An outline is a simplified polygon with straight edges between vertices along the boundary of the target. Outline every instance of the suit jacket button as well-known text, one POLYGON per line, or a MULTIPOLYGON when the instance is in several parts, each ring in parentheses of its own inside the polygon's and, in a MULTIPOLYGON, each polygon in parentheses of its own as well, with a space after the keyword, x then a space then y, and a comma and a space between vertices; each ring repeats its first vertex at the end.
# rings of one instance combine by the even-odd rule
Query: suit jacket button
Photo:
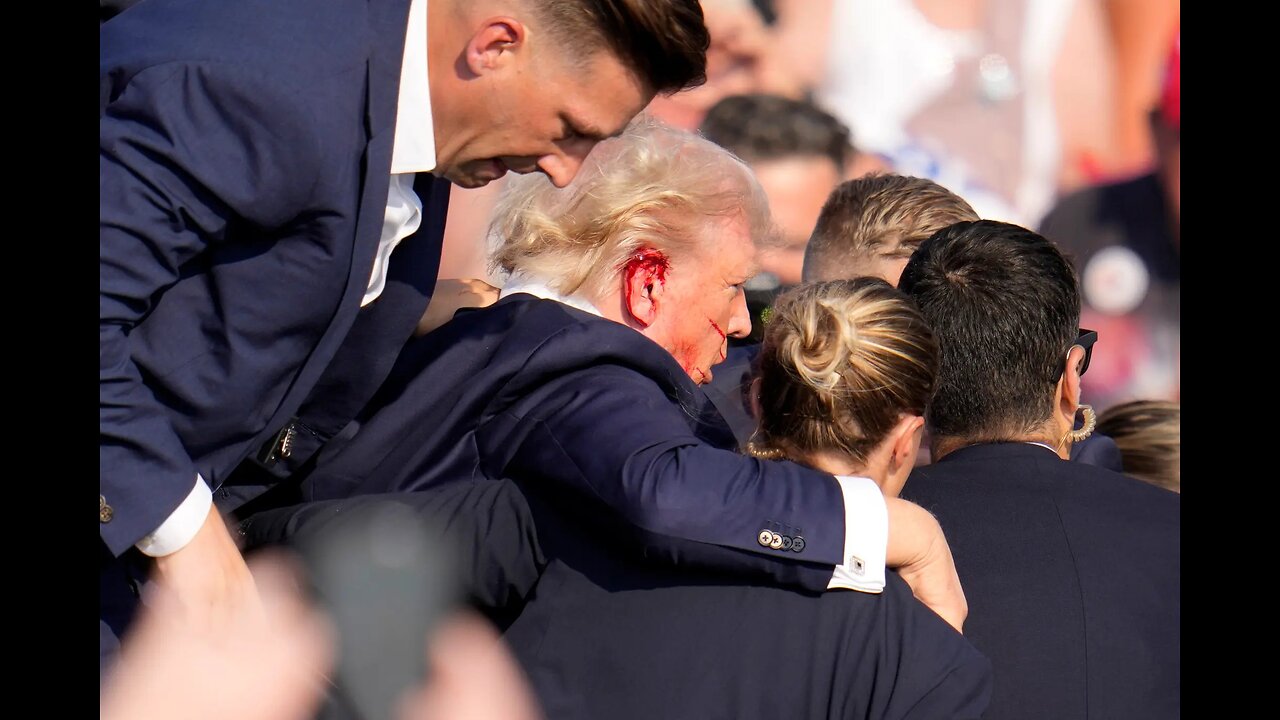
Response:
POLYGON ((111 506, 107 505, 104 496, 100 495, 100 523, 106 524, 112 520, 114 512, 111 506))
POLYGON ((770 547, 774 537, 774 533, 766 529, 759 532, 758 539, 759 544, 766 547, 770 547))
POLYGON ((799 553, 803 551, 805 547, 806 543, 803 537, 799 536, 795 536, 792 545, 791 550, 794 552, 799 553))
POLYGON ((791 550, 794 543, 793 537, 783 535, 782 540, 781 549, 785 551, 786 550, 791 550))
POLYGON ((775 533, 771 541, 769 546, 773 549, 781 549, 783 542, 783 535, 775 533))

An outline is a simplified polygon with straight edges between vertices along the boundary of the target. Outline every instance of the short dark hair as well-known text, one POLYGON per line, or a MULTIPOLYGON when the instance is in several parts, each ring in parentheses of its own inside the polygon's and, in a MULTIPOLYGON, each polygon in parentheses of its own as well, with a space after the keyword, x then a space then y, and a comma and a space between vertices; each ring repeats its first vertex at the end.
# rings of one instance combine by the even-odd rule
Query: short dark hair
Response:
POLYGON ((937 390, 926 416, 934 434, 978 441, 1006 440, 1034 431, 1052 416, 1054 390, 1063 370, 1067 353, 1077 337, 1081 305, 1077 277, 1071 263, 1052 242, 1032 231, 1013 224, 982 220, 956 223, 934 234, 920 246, 903 271, 899 287, 912 297, 937 336, 942 358, 937 390))
POLYGON ((766 94, 753 94, 724 97, 709 109, 699 128, 705 137, 732 152, 748 163, 805 155, 825 156, 830 159, 842 174, 854 153, 848 128, 836 118, 812 103, 766 94))
POLYGON ((978 220, 979 216, 965 200, 930 179, 902 175, 877 173, 846 181, 833 190, 824 205, 805 251, 804 276, 806 280, 849 276, 847 269, 854 262, 876 256, 907 257, 926 239, 939 230, 957 222, 978 220))
POLYGON ((553 39, 575 57, 582 58, 606 48, 612 51, 656 93, 671 93, 701 85, 706 81, 706 55, 710 42, 699 0, 532 0, 532 5, 553 39))

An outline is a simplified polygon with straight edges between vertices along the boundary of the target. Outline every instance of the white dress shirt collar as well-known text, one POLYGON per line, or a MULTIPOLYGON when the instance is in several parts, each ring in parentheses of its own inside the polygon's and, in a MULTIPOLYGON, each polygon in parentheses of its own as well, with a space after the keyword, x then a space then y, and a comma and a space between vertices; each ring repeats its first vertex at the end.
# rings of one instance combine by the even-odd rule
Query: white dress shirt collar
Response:
POLYGON ((1042 447, 1048 450, 1058 456, 1058 451, 1047 444, 1042 442, 1034 441, 1024 441, 1025 444, 1034 445, 1042 447))
POLYGON ((391 174, 427 172, 434 170, 436 165, 436 151, 429 85, 427 42, 427 0, 411 0, 397 106, 397 115, 391 167, 391 174))
POLYGON ((565 296, 556 291, 542 281, 521 276, 513 275, 505 284, 499 295, 499 299, 505 298, 516 293, 526 293, 537 297, 556 301, 586 312, 602 317, 602 313, 591 303, 578 296, 565 296))

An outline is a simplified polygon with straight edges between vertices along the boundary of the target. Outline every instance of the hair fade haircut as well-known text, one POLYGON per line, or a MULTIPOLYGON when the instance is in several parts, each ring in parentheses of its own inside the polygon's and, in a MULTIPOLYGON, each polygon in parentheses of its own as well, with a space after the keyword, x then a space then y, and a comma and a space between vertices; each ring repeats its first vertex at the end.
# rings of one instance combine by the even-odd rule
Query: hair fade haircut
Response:
POLYGON ((760 361, 760 423, 747 451, 756 456, 796 458, 814 452, 837 451, 864 463, 897 423, 903 413, 923 415, 934 390, 939 366, 939 351, 931 328, 909 299, 882 279, 867 277, 856 279, 804 284, 781 295, 775 305, 765 332, 760 361))
POLYGON ((852 276, 854 264, 879 256, 908 258, 923 241, 939 230, 957 222, 978 220, 979 216, 964 199, 931 180, 910 176, 877 173, 844 182, 831 192, 822 209, 805 251, 804 276, 805 280, 824 280, 852 276))
POLYGON ((952 436, 978 442, 1009 440, 1037 430, 1052 416, 1054 391, 1064 369, 1066 356, 1078 336, 1080 301, 1077 276, 1069 260, 1047 238, 1017 225, 985 220, 957 223, 938 232, 923 243, 904 268, 899 287, 912 297, 937 336, 942 358, 938 388, 926 417, 935 436, 952 436))
POLYGON ((490 234, 495 243, 490 265, 512 275, 539 280, 562 294, 602 298, 618 287, 621 269, 636 252, 647 247, 664 253, 674 264, 700 262, 700 253, 715 252, 714 237, 704 232, 715 221, 742 215, 755 242, 764 241, 774 232, 765 195, 749 169, 736 157, 707 140, 642 114, 618 137, 602 141, 588 157, 579 173, 567 187, 558 190, 544 174, 530 174, 511 178, 494 211, 490 234))
POLYGON ((655 93, 671 93, 701 85, 706 81, 706 54, 711 41, 698 0, 530 0, 537 16, 559 46, 566 49, 576 60, 584 60, 602 49, 609 49, 634 71, 655 93))
POLYGON ((841 174, 854 153, 848 128, 835 117, 810 102, 765 94, 753 94, 724 97, 709 109, 699 128, 704 136, 750 163, 809 155, 825 157, 831 160, 841 174))

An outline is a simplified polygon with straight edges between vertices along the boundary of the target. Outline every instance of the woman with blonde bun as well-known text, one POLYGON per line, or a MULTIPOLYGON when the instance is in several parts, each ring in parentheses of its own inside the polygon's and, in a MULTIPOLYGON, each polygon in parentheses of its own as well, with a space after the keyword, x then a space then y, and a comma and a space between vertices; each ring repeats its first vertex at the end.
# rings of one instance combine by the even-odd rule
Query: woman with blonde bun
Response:
POLYGON ((932 331, 908 297, 878 277, 803 284, 778 299, 764 335, 760 371, 751 393, 760 424, 746 451, 761 458, 783 458, 838 475, 871 477, 887 496, 897 496, 914 464, 923 434, 925 408, 935 389, 940 354, 932 331))

